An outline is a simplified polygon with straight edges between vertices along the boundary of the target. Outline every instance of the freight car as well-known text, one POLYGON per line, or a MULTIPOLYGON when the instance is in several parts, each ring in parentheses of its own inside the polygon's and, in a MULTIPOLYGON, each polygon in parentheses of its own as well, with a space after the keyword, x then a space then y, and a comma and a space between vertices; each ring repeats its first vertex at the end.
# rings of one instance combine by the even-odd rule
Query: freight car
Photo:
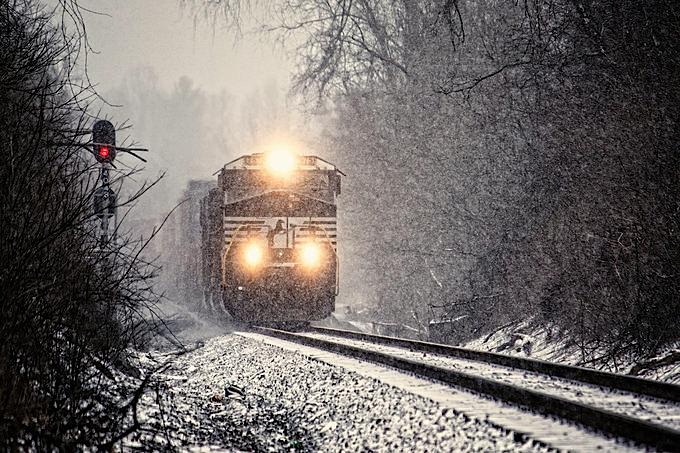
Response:
POLYGON ((283 150, 243 156, 226 164, 218 171, 217 186, 201 202, 203 283, 205 308, 218 315, 228 313, 235 321, 255 323, 304 322, 323 319, 333 313, 339 282, 339 263, 337 251, 337 198, 341 190, 341 171, 325 160, 313 155, 297 156, 283 150))

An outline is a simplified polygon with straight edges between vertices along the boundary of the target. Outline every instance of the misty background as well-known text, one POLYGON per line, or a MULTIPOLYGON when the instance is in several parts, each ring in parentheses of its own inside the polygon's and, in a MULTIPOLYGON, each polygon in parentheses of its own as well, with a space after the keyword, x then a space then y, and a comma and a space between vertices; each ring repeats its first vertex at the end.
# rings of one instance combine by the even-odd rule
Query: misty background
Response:
MULTIPOLYGON (((164 171, 165 177, 132 215, 157 219, 166 213, 179 201, 189 179, 210 179, 212 174, 225 163, 242 154, 252 152, 272 141, 293 135, 300 121, 298 111, 287 97, 290 69, 285 48, 262 36, 251 39, 235 39, 234 33, 225 27, 197 19, 189 6, 173 0, 158 2, 134 1, 124 5, 99 0, 89 1, 81 6, 97 13, 86 13, 88 39, 93 51, 89 54, 87 62, 89 76, 99 93, 109 105, 102 105, 102 114, 119 123, 125 120, 133 128, 119 133, 118 141, 131 134, 137 144, 149 148, 146 176, 151 178, 164 171)), ((123 164, 134 163, 133 159, 120 159, 123 164)))
MULTIPOLYGON (((170 211, 189 196, 185 191, 190 180, 216 181, 213 174, 224 164, 241 155, 263 151, 272 144, 286 143, 302 154, 315 154, 330 160, 344 169, 323 131, 328 127, 328 113, 317 103, 291 93, 295 38, 283 40, 273 33, 261 33, 263 16, 267 16, 266 5, 256 5, 239 23, 238 30, 220 19, 219 14, 202 10, 200 5, 172 0, 160 2, 131 2, 123 6, 102 0, 83 2, 90 52, 87 57, 87 74, 102 98, 100 116, 131 128, 118 131, 117 142, 147 147, 151 152, 142 154, 149 162, 142 164, 130 157, 117 159, 120 169, 143 168, 143 173, 126 180, 121 193, 131 193, 162 174, 163 178, 130 208, 121 208, 119 215, 124 218, 123 231, 147 238, 170 211)), ((178 251, 161 238, 178 234, 170 224, 180 221, 180 213, 175 213, 146 251, 147 256, 162 266, 159 282, 169 301, 182 304, 197 297, 196 293, 180 291, 182 281, 196 281, 186 266, 197 267, 200 252, 195 244, 178 251)), ((364 303, 371 288, 363 284, 364 270, 354 264, 350 237, 346 234, 338 251, 342 259, 340 303, 364 303)), ((351 204, 350 193, 339 201, 341 211, 351 204)), ((341 213, 339 221, 342 235, 344 224, 341 213)))

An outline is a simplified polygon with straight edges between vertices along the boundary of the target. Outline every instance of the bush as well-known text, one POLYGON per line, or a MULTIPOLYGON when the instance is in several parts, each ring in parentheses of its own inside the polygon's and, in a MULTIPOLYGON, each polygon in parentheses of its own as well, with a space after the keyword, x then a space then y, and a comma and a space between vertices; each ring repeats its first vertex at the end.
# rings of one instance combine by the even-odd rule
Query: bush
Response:
POLYGON ((93 94, 70 81, 80 43, 78 35, 70 36, 57 26, 53 11, 43 10, 31 0, 9 1, 0 1, 0 264, 0 421, 0 448, 31 446, 40 449, 51 447, 72 449, 79 445, 110 445, 134 428, 135 392, 142 383, 131 379, 125 386, 115 376, 128 367, 127 352, 147 330, 148 307, 154 296, 150 282, 153 269, 138 260, 142 245, 120 240, 100 244, 92 211, 92 193, 98 182, 98 168, 82 143, 89 136, 86 98, 93 94))

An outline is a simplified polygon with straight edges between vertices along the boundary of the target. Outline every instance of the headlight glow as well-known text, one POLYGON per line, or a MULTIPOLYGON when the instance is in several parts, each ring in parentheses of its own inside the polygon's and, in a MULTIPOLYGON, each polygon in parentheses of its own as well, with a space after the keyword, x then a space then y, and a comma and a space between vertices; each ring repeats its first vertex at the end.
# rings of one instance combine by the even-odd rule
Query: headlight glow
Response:
POLYGON ((321 249, 319 245, 315 243, 307 243, 302 246, 300 255, 301 259, 303 265, 307 267, 314 267, 318 266, 321 260, 321 249))
POLYGON ((263 249, 259 244, 251 243, 246 246, 243 257, 246 264, 251 267, 255 267, 262 262, 264 254, 263 249))
POLYGON ((297 163, 295 155, 285 148, 275 148, 265 154, 265 166, 269 172, 277 176, 286 176, 294 171, 297 163))

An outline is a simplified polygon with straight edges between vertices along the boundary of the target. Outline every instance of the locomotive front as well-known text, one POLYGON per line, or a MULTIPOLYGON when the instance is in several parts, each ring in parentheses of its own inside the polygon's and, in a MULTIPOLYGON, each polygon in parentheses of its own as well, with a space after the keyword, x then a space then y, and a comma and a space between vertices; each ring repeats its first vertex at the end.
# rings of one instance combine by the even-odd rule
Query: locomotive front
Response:
POLYGON ((244 156, 225 165, 218 178, 218 184, 223 194, 223 237, 221 255, 221 293, 224 307, 236 320, 244 322, 303 322, 322 319, 333 313, 338 287, 337 225, 336 198, 340 193, 340 171, 332 164, 316 156, 297 156, 281 151, 244 156))

